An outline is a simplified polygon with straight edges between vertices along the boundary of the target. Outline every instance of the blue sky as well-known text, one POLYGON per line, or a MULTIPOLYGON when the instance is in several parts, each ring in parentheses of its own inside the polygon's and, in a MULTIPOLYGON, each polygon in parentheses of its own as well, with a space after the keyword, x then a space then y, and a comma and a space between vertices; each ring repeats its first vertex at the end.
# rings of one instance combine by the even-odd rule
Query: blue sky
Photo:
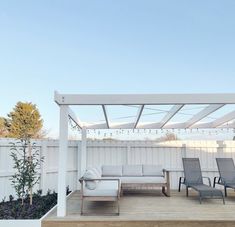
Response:
POLYGON ((5 116, 13 108, 17 101, 30 101, 38 105, 44 121, 45 128, 51 131, 51 135, 55 136, 58 131, 58 108, 53 101, 54 90, 64 93, 186 93, 235 92, 235 1, 231 0, 220 1, 212 0, 185 1, 129 0, 113 0, 53 1, 18 1, 0 1, 0 81, 1 85, 0 94, 0 116, 5 116))

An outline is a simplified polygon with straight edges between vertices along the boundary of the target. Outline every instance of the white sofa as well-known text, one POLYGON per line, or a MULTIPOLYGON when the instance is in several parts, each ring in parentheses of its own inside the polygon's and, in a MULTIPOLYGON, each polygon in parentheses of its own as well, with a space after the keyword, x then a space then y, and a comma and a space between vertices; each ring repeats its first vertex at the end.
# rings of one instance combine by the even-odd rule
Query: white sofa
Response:
POLYGON ((163 193, 167 196, 170 196, 170 189, 169 172, 163 169, 162 166, 158 165, 104 165, 99 168, 91 168, 87 169, 83 176, 80 180, 81 184, 81 197, 82 201, 81 208, 81 214, 84 214, 83 209, 84 200, 91 201, 116 201, 118 204, 117 209, 118 211, 114 214, 119 214, 119 201, 120 195, 125 189, 140 188, 148 189, 149 188, 161 188, 163 193))
POLYGON ((104 165, 101 167, 102 175, 101 175, 103 179, 108 178, 119 178, 121 182, 121 192, 126 189, 139 188, 147 189, 150 188, 157 188, 161 187, 163 192, 166 196, 170 196, 170 189, 169 172, 163 169, 161 165, 126 165, 114 166, 108 165, 104 165))

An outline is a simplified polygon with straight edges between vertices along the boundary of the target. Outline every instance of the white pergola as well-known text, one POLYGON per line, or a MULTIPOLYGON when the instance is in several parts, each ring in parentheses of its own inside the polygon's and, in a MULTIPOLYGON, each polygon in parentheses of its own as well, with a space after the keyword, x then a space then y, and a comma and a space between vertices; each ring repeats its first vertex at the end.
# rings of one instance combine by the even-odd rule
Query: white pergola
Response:
POLYGON ((62 217, 66 215, 66 179, 68 139, 68 123, 70 118, 82 131, 81 152, 79 157, 78 155, 78 169, 81 174, 86 170, 86 136, 87 129, 192 129, 196 128, 196 129, 235 128, 235 123, 230 121, 235 120, 235 110, 229 112, 212 121, 204 123, 200 123, 201 120, 228 104, 235 104, 235 93, 215 94, 87 94, 60 94, 55 91, 54 98, 55 102, 59 105, 60 109, 59 158, 58 185, 58 199, 57 216, 62 217), (138 110, 134 122, 124 123, 117 123, 110 121, 110 120, 107 110, 108 105, 138 105, 138 110), (82 122, 72 109, 71 106, 80 106, 82 105, 98 105, 102 107, 105 123, 88 122, 90 123, 82 122), (139 122, 144 109, 148 105, 172 105, 171 108, 159 122, 139 122), (198 112, 185 122, 179 123, 169 123, 172 118, 186 105, 202 105, 202 104, 207 106, 199 112, 198 112))

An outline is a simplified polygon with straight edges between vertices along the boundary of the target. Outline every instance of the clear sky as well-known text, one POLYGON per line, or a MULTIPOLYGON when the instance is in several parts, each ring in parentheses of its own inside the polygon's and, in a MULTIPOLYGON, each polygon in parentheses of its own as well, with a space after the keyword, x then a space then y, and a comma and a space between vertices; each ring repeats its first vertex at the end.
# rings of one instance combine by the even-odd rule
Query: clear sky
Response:
POLYGON ((181 0, 166 0, 162 1, 154 0, 109 0, 43 1, 7 0, 0 2, 0 81, 1 85, 0 94, 0 116, 5 116, 13 108, 17 101, 29 101, 37 104, 44 120, 44 127, 51 131, 52 137, 58 133, 58 108, 53 101, 54 90, 64 93, 184 93, 215 92, 235 92, 235 0, 199 0, 195 1, 181 0))

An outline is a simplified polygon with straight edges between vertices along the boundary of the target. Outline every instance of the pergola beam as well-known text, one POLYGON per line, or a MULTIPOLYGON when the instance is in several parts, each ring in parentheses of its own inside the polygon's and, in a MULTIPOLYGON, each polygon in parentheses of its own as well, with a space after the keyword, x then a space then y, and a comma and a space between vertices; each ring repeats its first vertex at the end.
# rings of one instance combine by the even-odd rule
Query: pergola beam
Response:
POLYGON ((163 129, 184 129, 186 124, 185 123, 184 121, 183 123, 179 123, 169 124, 164 126, 163 129))
POLYGON ((220 128, 233 129, 235 129, 235 122, 234 122, 224 125, 217 127, 220 128))
POLYGON ((107 113, 107 109, 105 105, 102 105, 102 107, 105 119, 107 128, 108 128, 109 130, 110 126, 107 113))
POLYGON ((174 105, 198 104, 235 104, 235 94, 224 93, 218 94, 97 94, 60 94, 56 91, 54 97, 55 102, 59 105, 174 105))
MULTIPOLYGON (((109 129, 133 129, 134 125, 134 123, 112 123, 112 125, 110 125, 109 129)), ((107 129, 107 124, 105 123, 95 123, 97 124, 86 125, 86 128, 89 129, 107 129)))
POLYGON ((142 113, 144 108, 144 105, 141 105, 139 108, 136 118, 134 123, 134 127, 132 128, 136 128, 140 119, 142 113))

